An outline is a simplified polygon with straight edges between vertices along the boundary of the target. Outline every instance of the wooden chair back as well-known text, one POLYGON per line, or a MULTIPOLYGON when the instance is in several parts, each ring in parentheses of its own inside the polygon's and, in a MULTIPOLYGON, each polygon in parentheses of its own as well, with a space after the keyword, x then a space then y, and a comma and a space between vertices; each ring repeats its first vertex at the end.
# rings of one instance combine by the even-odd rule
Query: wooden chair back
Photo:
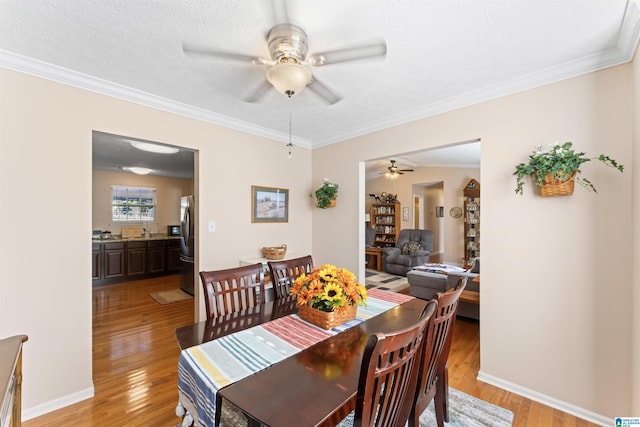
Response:
POLYGON ((444 422, 444 413, 446 390, 441 390, 441 393, 436 393, 436 381, 444 382, 445 368, 449 354, 459 298, 467 283, 467 277, 462 277, 454 288, 444 293, 438 293, 433 300, 437 302, 437 308, 426 330, 421 362, 418 378, 418 386, 416 390, 416 394, 409 418, 409 427, 419 427, 419 416, 427 407, 431 400, 436 399, 434 403, 438 427, 442 427, 444 422))
POLYGON ((208 318, 204 326, 201 342, 208 342, 224 336, 232 334, 249 328, 264 323, 265 313, 265 304, 259 304, 259 305, 240 311, 230 313, 216 317, 212 316, 208 318))
POLYGON ((292 285, 296 278, 302 274, 310 273, 313 269, 313 262, 311 254, 303 257, 288 260, 276 261, 268 261, 268 266, 274 291, 274 298, 279 299, 288 296, 292 285))
POLYGON ((353 425, 358 427, 365 426, 404 426, 408 418, 415 393, 421 353, 424 347, 422 342, 427 325, 435 311, 436 303, 432 300, 426 307, 417 323, 411 327, 398 331, 384 334, 378 333, 370 336, 364 351, 357 394, 353 425))
POLYGON ((259 304, 264 303, 265 293, 264 275, 261 263, 228 269, 211 271, 201 271, 200 275, 204 294, 207 317, 218 317, 241 310, 257 306, 259 304))

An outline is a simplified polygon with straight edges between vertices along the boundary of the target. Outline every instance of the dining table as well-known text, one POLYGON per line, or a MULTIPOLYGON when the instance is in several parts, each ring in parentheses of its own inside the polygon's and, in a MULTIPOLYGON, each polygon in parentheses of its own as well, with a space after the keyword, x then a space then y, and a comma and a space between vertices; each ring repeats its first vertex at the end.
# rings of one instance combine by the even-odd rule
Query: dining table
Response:
POLYGON ((370 289, 366 306, 359 306, 355 319, 327 331, 301 319, 297 313, 297 302, 294 296, 265 303, 258 306, 176 329, 176 337, 181 350, 178 371, 179 404, 193 417, 195 426, 218 426, 223 401, 228 401, 244 413, 250 426, 335 426, 354 409, 363 351, 371 334, 390 332, 408 327, 415 323, 421 315, 427 302, 408 295, 377 289, 370 289))

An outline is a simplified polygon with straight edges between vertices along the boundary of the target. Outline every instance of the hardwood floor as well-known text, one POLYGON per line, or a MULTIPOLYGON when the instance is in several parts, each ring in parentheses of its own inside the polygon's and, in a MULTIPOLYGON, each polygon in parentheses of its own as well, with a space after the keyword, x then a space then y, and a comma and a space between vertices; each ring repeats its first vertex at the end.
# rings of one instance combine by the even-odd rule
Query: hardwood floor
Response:
POLYGON ((176 328, 193 323, 193 300, 163 305, 156 302, 148 293, 179 288, 179 275, 168 276, 93 288, 93 378, 95 390, 95 397, 22 423, 24 427, 50 426, 173 426, 181 420, 174 413, 177 402, 177 365, 179 350, 175 335, 176 328))
MULTIPOLYGON (((93 288, 93 378, 95 390, 95 397, 22 423, 24 427, 57 426, 138 426, 171 427, 181 422, 175 414, 177 399, 177 363, 179 352, 174 329, 192 323, 193 315, 193 300, 162 305, 156 302, 148 293, 180 287, 178 275, 93 288)), ((514 426, 531 427, 563 426, 590 427, 595 425, 548 407, 476 380, 479 364, 479 322, 459 319, 456 323, 449 363, 450 386, 510 410, 515 413, 514 426)))

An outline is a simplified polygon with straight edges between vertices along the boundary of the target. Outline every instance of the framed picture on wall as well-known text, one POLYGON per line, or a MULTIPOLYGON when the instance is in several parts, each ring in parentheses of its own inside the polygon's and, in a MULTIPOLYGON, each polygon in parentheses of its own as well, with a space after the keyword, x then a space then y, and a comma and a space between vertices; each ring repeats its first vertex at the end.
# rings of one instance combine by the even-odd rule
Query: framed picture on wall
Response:
POLYGON ((409 221, 409 207, 403 207, 402 210, 403 221, 409 221))
POLYGON ((252 186, 252 223, 263 223, 288 222, 288 213, 289 193, 289 189, 256 186, 252 186))

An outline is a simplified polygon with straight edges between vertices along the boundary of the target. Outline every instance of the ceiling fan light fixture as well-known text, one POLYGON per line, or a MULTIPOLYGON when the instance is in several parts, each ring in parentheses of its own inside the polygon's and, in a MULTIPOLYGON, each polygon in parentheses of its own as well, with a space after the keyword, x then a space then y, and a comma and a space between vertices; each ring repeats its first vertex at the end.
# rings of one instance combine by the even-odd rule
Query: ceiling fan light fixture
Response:
POLYGON ((280 92, 290 97, 299 93, 311 82, 312 76, 311 72, 304 66, 294 62, 279 62, 270 68, 267 73, 267 80, 280 92))
POLYGON ((180 151, 178 148, 139 141, 130 141, 130 143, 133 147, 138 149, 144 151, 163 154, 174 154, 180 151))

